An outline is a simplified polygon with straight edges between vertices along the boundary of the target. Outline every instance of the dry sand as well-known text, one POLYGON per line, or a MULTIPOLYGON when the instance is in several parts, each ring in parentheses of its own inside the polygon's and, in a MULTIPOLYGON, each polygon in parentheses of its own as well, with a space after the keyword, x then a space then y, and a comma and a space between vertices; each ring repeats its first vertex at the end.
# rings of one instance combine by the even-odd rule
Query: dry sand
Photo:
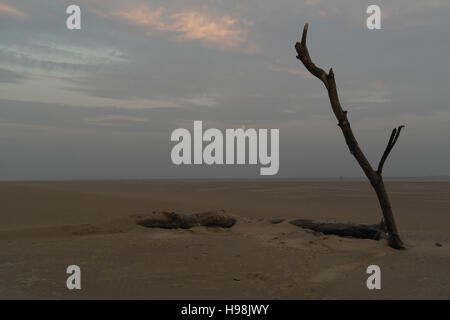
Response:
POLYGON ((368 183, 355 182, 103 182, 2 182, 0 186, 0 298, 75 299, 109 298, 118 299, 407 299, 450 299, 450 183, 387 183, 398 225, 408 249, 400 252, 389 248, 384 241, 363 240, 326 236, 290 225, 287 220, 299 218, 342 222, 377 223, 381 216, 375 196, 368 183), (201 227, 185 230, 148 229, 136 225, 130 215, 143 214, 158 210, 191 212, 224 209, 239 220, 230 230, 201 227), (82 272, 82 289, 70 291, 66 288, 66 267, 72 264, 80 265, 82 272), (372 264, 380 265, 382 275, 382 289, 369 291, 366 286, 366 267, 372 264), (284 222, 277 224, 269 223, 271 218, 285 218, 284 222))

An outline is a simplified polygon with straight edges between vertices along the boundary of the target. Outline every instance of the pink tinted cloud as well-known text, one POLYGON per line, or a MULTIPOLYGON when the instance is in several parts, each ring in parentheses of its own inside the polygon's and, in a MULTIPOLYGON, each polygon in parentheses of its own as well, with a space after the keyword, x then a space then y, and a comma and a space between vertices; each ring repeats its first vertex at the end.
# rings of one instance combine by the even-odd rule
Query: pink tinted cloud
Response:
POLYGON ((166 30, 167 27, 163 20, 164 9, 160 8, 153 10, 146 6, 142 6, 116 12, 115 11, 112 15, 120 19, 128 22, 132 24, 146 26, 150 26, 158 30, 166 30))
POLYGON ((168 32, 176 34, 176 40, 180 41, 193 40, 200 41, 204 46, 222 49, 241 49, 244 53, 253 54, 259 51, 259 47, 248 40, 249 27, 252 26, 250 22, 233 18, 227 15, 215 15, 204 10, 200 11, 192 9, 173 13, 167 12, 168 10, 161 7, 157 8, 153 8, 145 4, 137 7, 134 7, 112 13, 112 16, 128 23, 144 27, 148 33, 161 32, 168 32))
POLYGON ((20 10, 16 8, 5 4, 1 2, 0 3, 0 14, 12 16, 18 18, 22 18, 26 17, 26 14, 20 10))

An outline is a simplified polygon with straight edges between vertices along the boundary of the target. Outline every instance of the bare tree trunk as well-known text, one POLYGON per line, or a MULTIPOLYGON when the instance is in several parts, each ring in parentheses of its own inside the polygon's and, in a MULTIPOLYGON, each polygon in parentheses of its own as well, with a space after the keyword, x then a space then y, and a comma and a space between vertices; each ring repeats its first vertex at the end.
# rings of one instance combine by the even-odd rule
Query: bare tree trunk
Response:
POLYGON ((403 250, 404 246, 400 238, 395 222, 389 198, 385 188, 382 176, 382 171, 384 163, 398 138, 401 130, 405 126, 400 126, 392 131, 388 144, 379 163, 377 171, 375 171, 360 148, 354 135, 347 117, 347 112, 342 109, 338 96, 334 74, 332 69, 327 73, 322 69, 316 66, 311 60, 306 43, 308 24, 305 24, 303 31, 301 42, 297 42, 295 46, 297 53, 297 57, 311 74, 321 80, 327 89, 330 102, 333 111, 338 121, 338 125, 341 129, 345 138, 346 143, 351 153, 355 158, 369 180, 377 195, 382 211, 389 238, 389 245, 394 248, 403 250))
POLYGON ((374 186, 383 214, 384 219, 383 222, 387 228, 387 232, 389 236, 389 245, 396 249, 404 249, 403 243, 400 238, 399 235, 394 218, 389 198, 385 188, 384 183, 381 177, 378 186, 374 186))

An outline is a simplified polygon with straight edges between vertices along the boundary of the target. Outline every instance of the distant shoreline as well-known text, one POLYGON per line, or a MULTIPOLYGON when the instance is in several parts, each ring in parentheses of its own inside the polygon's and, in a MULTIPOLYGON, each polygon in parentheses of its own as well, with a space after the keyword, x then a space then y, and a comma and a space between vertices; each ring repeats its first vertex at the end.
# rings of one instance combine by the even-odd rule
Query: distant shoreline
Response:
MULTIPOLYGON (((0 180, 0 182, 364 182, 369 181, 364 177, 327 177, 321 178, 309 177, 299 178, 301 177, 290 178, 286 177, 280 178, 255 177, 257 178, 155 178, 133 179, 129 178, 119 179, 58 179, 34 179, 0 180)), ((450 182, 450 176, 419 176, 415 177, 384 177, 384 181, 395 182, 450 182)))

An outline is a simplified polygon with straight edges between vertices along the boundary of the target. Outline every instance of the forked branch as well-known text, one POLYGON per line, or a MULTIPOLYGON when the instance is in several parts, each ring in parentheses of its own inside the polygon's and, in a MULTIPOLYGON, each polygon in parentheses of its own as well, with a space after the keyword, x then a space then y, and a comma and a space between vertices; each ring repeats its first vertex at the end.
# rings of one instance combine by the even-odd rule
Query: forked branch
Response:
POLYGON ((405 127, 406 126, 402 125, 397 128, 394 128, 392 132, 389 140, 385 150, 379 163, 377 171, 378 174, 381 175, 384 164, 392 149, 396 143, 401 131, 401 129, 405 127))

